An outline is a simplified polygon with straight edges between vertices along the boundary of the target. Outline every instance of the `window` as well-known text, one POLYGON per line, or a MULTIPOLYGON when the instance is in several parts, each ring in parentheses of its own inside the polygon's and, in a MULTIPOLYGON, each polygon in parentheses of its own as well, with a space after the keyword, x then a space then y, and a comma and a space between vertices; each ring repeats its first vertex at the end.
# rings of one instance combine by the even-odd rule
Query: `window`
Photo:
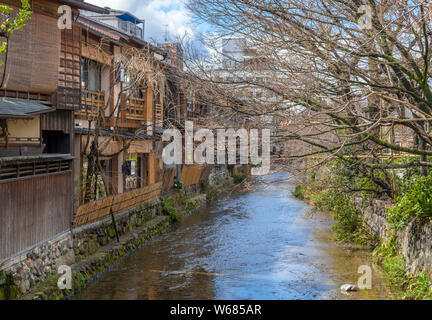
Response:
POLYGON ((129 154, 127 159, 124 164, 122 169, 123 173, 125 188, 126 192, 136 189, 141 188, 145 180, 144 173, 142 169, 142 158, 143 160, 142 154, 129 154))
POLYGON ((130 94, 131 79, 129 75, 126 71, 124 67, 123 66, 119 68, 117 76, 117 80, 121 82, 122 86, 123 93, 127 95, 125 96, 129 96, 130 94))
POLYGON ((83 89, 97 92, 101 91, 101 81, 102 65, 97 62, 83 57, 81 65, 81 77, 82 85, 83 89))
POLYGON ((119 22, 120 28, 121 30, 125 32, 128 32, 128 22, 126 21, 121 21, 119 22))
POLYGON ((5 165, 0 168, 0 181, 15 179, 26 177, 44 176, 50 174, 56 173, 67 172, 71 170, 71 160, 59 160, 57 161, 49 161, 17 164, 5 165))

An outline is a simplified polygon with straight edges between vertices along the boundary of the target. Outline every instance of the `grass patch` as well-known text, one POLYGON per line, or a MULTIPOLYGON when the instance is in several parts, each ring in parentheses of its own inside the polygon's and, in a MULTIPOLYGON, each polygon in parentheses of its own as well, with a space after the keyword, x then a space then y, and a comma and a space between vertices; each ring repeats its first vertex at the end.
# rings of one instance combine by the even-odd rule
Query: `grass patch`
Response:
POLYGON ((164 214, 169 216, 172 222, 177 222, 181 220, 181 216, 180 212, 184 211, 188 212, 198 207, 203 204, 203 201, 188 197, 183 190, 179 192, 174 194, 162 200, 162 209, 164 214))
POLYGON ((390 283, 395 290, 398 298, 412 300, 432 300, 432 295, 429 280, 426 274, 422 273, 415 276, 406 271, 403 257, 398 252, 396 241, 396 237, 392 236, 381 246, 376 248, 373 253, 373 255, 382 268, 387 282, 390 283))

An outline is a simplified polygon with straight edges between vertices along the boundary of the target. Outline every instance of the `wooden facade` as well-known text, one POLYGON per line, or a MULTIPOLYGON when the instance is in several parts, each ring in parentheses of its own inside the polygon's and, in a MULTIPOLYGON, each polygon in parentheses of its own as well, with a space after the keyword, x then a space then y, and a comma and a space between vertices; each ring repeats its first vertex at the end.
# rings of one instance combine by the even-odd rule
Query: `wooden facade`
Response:
POLYGON ((147 126, 154 126, 155 116, 162 121, 163 105, 156 106, 153 88, 144 86, 125 92, 127 85, 122 79, 123 71, 115 63, 116 55, 126 55, 132 48, 141 49, 146 45, 143 41, 136 42, 121 31, 99 23, 94 19, 87 19, 84 14, 76 20, 81 26, 81 60, 82 68, 81 108, 75 111, 75 147, 76 152, 75 169, 76 194, 74 222, 78 227, 102 219, 109 215, 109 206, 114 200, 114 212, 120 212, 158 198, 162 188, 161 159, 162 151, 153 132, 146 130, 147 126), (98 129, 104 132, 98 136, 99 155, 104 163, 104 176, 113 195, 107 197, 104 191, 92 195, 90 203, 83 191, 87 181, 86 176, 81 174, 88 166, 86 155, 90 153, 90 146, 94 139, 94 124, 97 117, 103 117, 98 129), (137 131, 141 131, 140 137, 136 136, 137 131))
POLYGON ((62 172, 20 178, 9 180, 0 180, 0 244, 0 261, 24 250, 32 246, 47 240, 69 230, 70 227, 72 207, 72 190, 69 186, 71 175, 71 171, 67 170, 62 172))
MULTIPOLYGON (((57 26, 59 5, 66 4, 71 6, 74 14, 78 14, 78 8, 86 7, 85 2, 44 0, 34 0, 30 2, 33 13, 30 21, 21 29, 13 33, 8 45, 8 52, 0 57, 4 63, 0 68, 0 75, 5 75, 5 81, 0 91, 0 97, 6 97, 11 100, 19 98, 23 110, 36 106, 40 106, 38 113, 23 116, 19 109, 13 115, 4 110, 0 120, 7 124, 7 134, 11 133, 0 146, 0 262, 63 233, 70 231, 73 215, 73 182, 72 149, 74 133, 73 110, 78 109, 81 103, 80 71, 81 49, 81 28, 75 22, 72 30, 60 30, 57 26)), ((11 5, 16 11, 19 1, 2 0, 2 4, 11 5)))

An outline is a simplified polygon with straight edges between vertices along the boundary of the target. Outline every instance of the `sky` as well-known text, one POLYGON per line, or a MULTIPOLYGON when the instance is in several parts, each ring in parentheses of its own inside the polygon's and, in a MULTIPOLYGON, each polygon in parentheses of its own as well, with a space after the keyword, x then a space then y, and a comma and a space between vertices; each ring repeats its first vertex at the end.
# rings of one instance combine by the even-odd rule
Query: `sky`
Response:
POLYGON ((191 38, 195 38, 199 33, 198 29, 193 23, 192 18, 185 6, 184 0, 86 0, 86 2, 103 7, 108 7, 115 9, 126 10, 138 17, 145 20, 145 40, 150 41, 164 42, 165 35, 168 34, 168 41, 175 41, 178 37, 182 37, 186 35, 191 38))

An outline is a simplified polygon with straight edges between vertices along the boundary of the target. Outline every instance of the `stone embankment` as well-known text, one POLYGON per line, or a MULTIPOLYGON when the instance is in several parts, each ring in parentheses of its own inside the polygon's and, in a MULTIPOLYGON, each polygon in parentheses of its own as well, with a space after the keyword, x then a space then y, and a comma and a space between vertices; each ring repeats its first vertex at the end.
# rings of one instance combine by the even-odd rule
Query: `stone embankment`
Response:
MULTIPOLYGON (((406 270, 415 275, 421 273, 426 273, 431 280, 432 278, 432 223, 426 223, 422 222, 418 219, 412 219, 403 230, 399 230, 396 234, 396 239, 399 250, 404 259, 406 270)), ((365 223, 369 230, 376 234, 382 239, 388 239, 392 233, 391 227, 387 220, 386 208, 393 205, 389 202, 378 200, 374 200, 370 202, 366 202, 360 198, 356 198, 355 203, 357 207, 363 214, 365 223)))

